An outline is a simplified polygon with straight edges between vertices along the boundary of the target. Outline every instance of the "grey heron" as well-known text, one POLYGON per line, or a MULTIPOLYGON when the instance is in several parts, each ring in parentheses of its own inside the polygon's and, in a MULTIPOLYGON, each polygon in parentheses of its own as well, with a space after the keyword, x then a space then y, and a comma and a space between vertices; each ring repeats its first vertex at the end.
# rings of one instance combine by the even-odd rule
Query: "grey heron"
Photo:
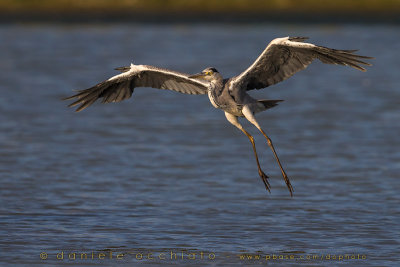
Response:
POLYGON ((266 190, 270 192, 269 178, 262 170, 259 161, 253 136, 242 127, 237 117, 244 117, 260 131, 265 138, 275 158, 291 196, 293 196, 293 188, 276 152, 271 140, 256 120, 255 114, 276 106, 281 100, 257 100, 249 95, 248 91, 255 89, 262 89, 282 81, 307 67, 315 59, 319 59, 322 63, 350 66, 361 71, 366 71, 361 65, 372 66, 364 60, 373 58, 355 54, 356 50, 337 50, 304 42, 308 37, 285 37, 272 40, 261 54, 247 69, 237 76, 226 79, 213 67, 207 68, 197 74, 191 75, 175 71, 147 65, 137 65, 131 64, 130 66, 117 68, 121 73, 99 83, 88 89, 80 90, 75 95, 65 98, 65 100, 77 100, 68 107, 79 105, 76 111, 78 112, 88 107, 98 99, 102 98, 102 103, 118 102, 130 98, 136 87, 148 87, 171 90, 187 94, 207 94, 211 103, 215 108, 223 110, 228 121, 242 131, 251 142, 257 165, 259 175, 264 183, 266 190))

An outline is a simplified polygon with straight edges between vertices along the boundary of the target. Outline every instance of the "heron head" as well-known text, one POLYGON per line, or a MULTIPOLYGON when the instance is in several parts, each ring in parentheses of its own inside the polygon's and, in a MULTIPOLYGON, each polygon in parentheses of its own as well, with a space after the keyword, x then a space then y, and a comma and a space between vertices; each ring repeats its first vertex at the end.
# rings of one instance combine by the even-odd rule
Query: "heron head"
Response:
POLYGON ((211 81, 217 79, 221 76, 217 70, 213 67, 211 67, 204 69, 202 72, 189 76, 189 78, 199 78, 204 79, 208 81, 211 81))

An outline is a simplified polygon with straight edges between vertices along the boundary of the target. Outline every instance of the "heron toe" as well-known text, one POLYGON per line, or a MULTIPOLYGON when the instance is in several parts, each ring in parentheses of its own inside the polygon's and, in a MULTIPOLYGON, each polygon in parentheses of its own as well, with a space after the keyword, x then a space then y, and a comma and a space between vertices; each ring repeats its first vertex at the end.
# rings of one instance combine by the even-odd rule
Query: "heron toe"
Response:
POLYGON ((283 176, 286 184, 290 193, 291 197, 293 197, 293 191, 294 191, 289 179, 287 175, 286 174, 285 172, 283 176))
POLYGON ((268 181, 268 177, 269 178, 261 169, 259 169, 259 173, 260 177, 262 180, 265 186, 266 190, 270 193, 271 193, 270 189, 270 185, 268 181))

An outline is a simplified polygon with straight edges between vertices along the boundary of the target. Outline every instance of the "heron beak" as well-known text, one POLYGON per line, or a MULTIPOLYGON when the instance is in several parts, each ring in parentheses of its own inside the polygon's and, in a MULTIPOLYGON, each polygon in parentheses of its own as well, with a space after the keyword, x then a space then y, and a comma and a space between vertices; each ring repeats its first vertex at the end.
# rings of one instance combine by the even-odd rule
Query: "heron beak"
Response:
POLYGON ((192 79, 197 78, 201 78, 206 76, 206 74, 202 73, 199 73, 192 75, 187 78, 194 78, 192 79))

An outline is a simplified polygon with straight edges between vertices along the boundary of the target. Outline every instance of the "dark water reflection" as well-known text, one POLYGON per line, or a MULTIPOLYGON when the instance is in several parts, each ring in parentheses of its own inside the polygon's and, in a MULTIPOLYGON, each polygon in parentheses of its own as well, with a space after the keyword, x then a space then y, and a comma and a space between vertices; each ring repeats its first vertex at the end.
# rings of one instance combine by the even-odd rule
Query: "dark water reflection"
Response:
MULTIPOLYGON (((0 182, 0 252, 3 263, 38 264, 57 264, 56 254, 62 252, 126 253, 125 258, 118 263, 137 263, 137 253, 180 253, 215 254, 215 260, 141 260, 150 264, 166 263, 181 264, 243 264, 237 255, 242 252, 267 254, 322 255, 366 254, 367 260, 342 261, 353 266, 394 265, 399 249, 399 186, 400 154, 398 138, 400 130, 399 121, 400 80, 398 76, 400 44, 397 27, 327 26, 292 26, 272 25, 250 26, 145 26, 140 25, 72 26, 25 25, 0 27, 0 123, 0 182), (295 198, 290 197, 271 154, 262 137, 249 124, 244 123, 255 136, 264 169, 271 178, 272 194, 267 194, 258 176, 250 145, 246 137, 226 121, 221 111, 213 109, 206 97, 190 96, 152 89, 137 89, 131 100, 119 104, 97 105, 79 114, 73 113, 60 98, 71 94, 71 89, 85 88, 114 74, 113 68, 134 62, 161 66, 193 73, 211 65, 217 67, 224 76, 234 75, 246 68, 272 38, 288 35, 310 36, 317 44, 346 49, 359 48, 361 54, 375 56, 374 66, 364 73, 347 68, 314 64, 294 78, 269 89, 252 93, 260 98, 286 99, 279 107, 259 115, 259 120, 273 140, 295 188, 295 198), (40 260, 40 252, 47 252, 49 259, 40 260)), ((274 261, 284 266, 303 262, 315 265, 340 264, 331 260, 274 261)), ((74 261, 79 265, 103 263, 111 266, 116 259, 74 261)), ((73 263, 65 258, 62 263, 73 263)))

